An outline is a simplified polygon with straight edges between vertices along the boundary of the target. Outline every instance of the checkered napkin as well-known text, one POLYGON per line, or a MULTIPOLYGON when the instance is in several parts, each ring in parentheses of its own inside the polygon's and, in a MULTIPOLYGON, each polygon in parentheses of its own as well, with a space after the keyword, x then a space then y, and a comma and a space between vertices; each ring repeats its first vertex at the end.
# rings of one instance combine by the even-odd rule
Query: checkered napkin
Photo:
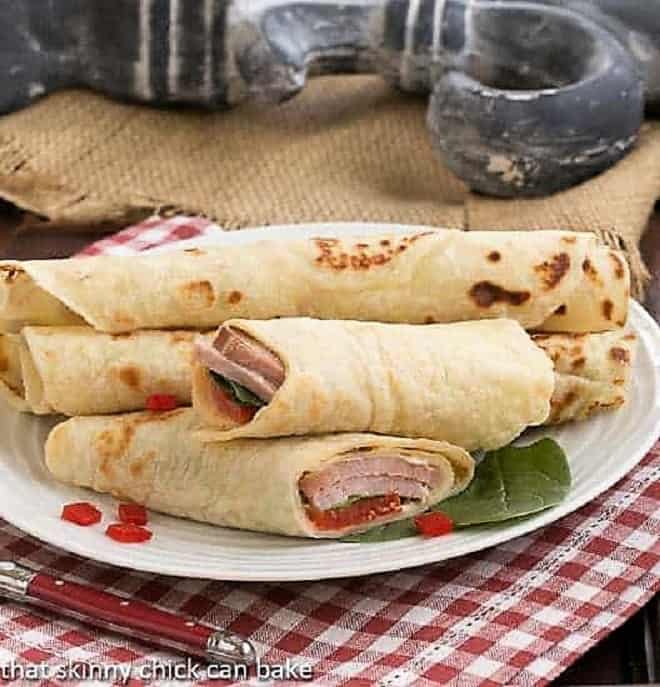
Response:
MULTIPOLYGON (((493 686, 507 684, 531 686, 545 685, 639 609, 660 589, 660 441, 635 470, 601 497, 554 524, 484 552, 417 569, 362 578, 306 583, 272 584, 207 582, 130 572, 84 560, 39 542, 0 522, 0 547, 20 562, 73 581, 91 584, 226 628, 251 638, 265 663, 282 665, 287 659, 314 667, 314 685, 388 686, 419 685, 493 686)), ((13 603, 0 606, 0 663, 46 662, 54 669, 66 663, 132 664, 135 676, 145 664, 181 660, 172 654, 13 603)), ((205 234, 219 229, 202 219, 153 219, 89 247, 84 254, 126 254, 171 241, 205 234)), ((62 685, 71 683, 53 679, 41 684, 62 685)), ((146 684, 136 677, 132 684, 146 684)))

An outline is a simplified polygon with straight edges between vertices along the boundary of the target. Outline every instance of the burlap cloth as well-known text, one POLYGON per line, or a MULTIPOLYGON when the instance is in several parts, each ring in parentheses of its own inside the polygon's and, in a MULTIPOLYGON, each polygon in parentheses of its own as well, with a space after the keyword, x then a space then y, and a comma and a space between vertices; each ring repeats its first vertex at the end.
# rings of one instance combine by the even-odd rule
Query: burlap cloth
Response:
POLYGON ((388 221, 439 225, 468 229, 525 229, 562 228, 593 231, 627 252, 633 270, 635 294, 640 295, 646 273, 639 258, 638 245, 656 198, 660 195, 660 124, 646 124, 636 150, 612 170, 576 188, 542 200, 503 201, 472 194, 433 155, 425 123, 426 99, 405 96, 390 89, 377 77, 316 78, 299 97, 279 107, 261 108, 246 106, 226 113, 158 110, 110 101, 90 93, 72 92, 53 95, 28 109, 0 119, 0 196, 46 218, 53 226, 128 223, 157 210, 205 215, 229 229, 262 224, 338 220, 388 221))

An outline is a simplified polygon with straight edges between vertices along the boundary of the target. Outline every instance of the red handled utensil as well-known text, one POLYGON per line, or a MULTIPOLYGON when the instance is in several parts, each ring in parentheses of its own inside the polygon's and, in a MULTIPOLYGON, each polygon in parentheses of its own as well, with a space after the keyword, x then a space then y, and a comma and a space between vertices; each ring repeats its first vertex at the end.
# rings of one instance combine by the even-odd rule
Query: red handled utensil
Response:
POLYGON ((20 566, 14 562, 0 561, 0 595, 24 603, 36 605, 79 620, 83 622, 148 642, 155 645, 206 658, 209 662, 252 665, 256 660, 256 653, 252 643, 230 632, 189 620, 184 617, 163 611, 143 602, 129 600, 86 586, 66 581, 20 566))

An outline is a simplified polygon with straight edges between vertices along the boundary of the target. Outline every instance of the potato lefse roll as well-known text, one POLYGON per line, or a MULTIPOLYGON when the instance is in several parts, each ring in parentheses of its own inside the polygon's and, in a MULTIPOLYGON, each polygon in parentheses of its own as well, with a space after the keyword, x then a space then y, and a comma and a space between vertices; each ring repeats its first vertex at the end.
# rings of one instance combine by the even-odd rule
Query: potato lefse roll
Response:
POLYGON ((46 460, 49 470, 59 481, 115 495, 161 512, 222 526, 303 537, 334 538, 414 515, 463 490, 473 477, 474 461, 466 451, 448 443, 361 434, 206 443, 197 440, 194 431, 199 421, 190 408, 162 414, 142 413, 69 419, 53 429, 46 444, 46 460))
POLYGON ((621 330, 590 335, 569 334, 535 335, 533 340, 553 362, 555 370, 555 388, 551 401, 550 415, 544 424, 559 424, 567 421, 584 419, 602 410, 616 409, 625 403, 630 384, 637 345, 637 337, 633 334, 621 330))
POLYGON ((425 326, 399 325, 297 318, 265 321, 231 320, 221 328, 214 342, 199 341, 193 376, 193 403, 205 426, 204 435, 210 441, 250 437, 265 437, 354 431, 445 440, 469 449, 496 448, 507 444, 528 426, 540 424, 547 418, 554 386, 552 363, 516 321, 500 320, 425 326))
MULTIPOLYGON (((0 394, 17 410, 42 414, 88 415, 142 410, 151 394, 171 394, 182 406, 191 404, 193 342, 198 335, 189 331, 144 331, 123 335, 111 335, 95 332, 90 327, 26 327, 20 335, 0 334, 0 394)), ((552 361, 555 367, 555 387, 552 394, 550 415, 544 425, 581 419, 601 410, 614 409, 625 401, 635 357, 636 337, 622 330, 583 335, 539 334, 533 337, 534 342, 552 361)), ((233 388, 219 377, 214 378, 220 386, 216 394, 229 416, 242 423, 253 417, 264 402, 243 386, 243 404, 232 402, 237 385, 233 388)), ((275 355, 275 361, 266 359, 266 374, 270 370, 269 391, 272 398, 274 382, 281 383, 273 373, 281 363, 275 355)), ((224 345, 236 345, 233 335, 224 345)), ((208 333, 207 338, 211 342, 216 336, 208 333)))
POLYGON ((307 316, 316 318, 422 324, 498 318, 516 319, 527 329, 575 332, 612 330, 626 323, 630 284, 628 265, 622 255, 600 244, 593 234, 555 231, 525 232, 464 232, 456 230, 430 230, 411 234, 299 239, 134 256, 100 256, 81 259, 0 262, 0 331, 18 331, 25 325, 87 325, 104 332, 117 333, 145 329, 182 328, 211 329, 232 318, 260 319, 307 316))
POLYGON ((183 406, 191 403, 191 373, 193 342, 197 334, 189 331, 142 331, 118 335, 99 333, 88 327, 25 327, 20 334, 0 334, 0 394, 17 410, 44 414, 87 415, 143 410, 151 394, 170 394, 183 406))

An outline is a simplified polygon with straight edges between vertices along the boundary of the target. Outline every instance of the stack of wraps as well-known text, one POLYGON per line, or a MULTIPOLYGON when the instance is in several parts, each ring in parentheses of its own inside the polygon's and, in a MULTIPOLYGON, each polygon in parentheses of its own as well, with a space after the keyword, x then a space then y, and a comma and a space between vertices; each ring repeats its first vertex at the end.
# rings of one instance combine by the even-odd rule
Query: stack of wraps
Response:
POLYGON ((140 256, 0 263, 0 390, 16 409, 42 414, 59 413, 74 417, 53 430, 46 449, 48 466, 59 480, 132 499, 156 510, 226 526, 313 537, 337 537, 418 513, 467 487, 475 468, 468 450, 501 448, 530 426, 575 420, 624 403, 634 354, 635 338, 624 331, 629 295, 629 272, 622 255, 599 244, 593 235, 562 232, 465 232, 439 230, 406 235, 306 239, 140 256), (165 393, 187 408, 169 413, 143 412, 151 395, 165 393))

